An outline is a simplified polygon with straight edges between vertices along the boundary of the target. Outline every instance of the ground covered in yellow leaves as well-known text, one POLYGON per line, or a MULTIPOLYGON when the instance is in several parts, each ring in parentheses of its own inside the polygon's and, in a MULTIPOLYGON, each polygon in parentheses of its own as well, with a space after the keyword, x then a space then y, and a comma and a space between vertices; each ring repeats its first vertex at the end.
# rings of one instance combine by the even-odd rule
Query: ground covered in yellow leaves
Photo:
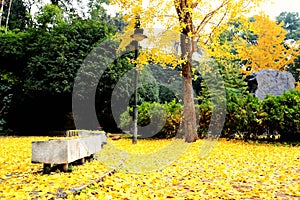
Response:
POLYGON ((139 140, 137 145, 132 146, 130 140, 123 139, 118 141, 111 141, 98 156, 98 160, 73 167, 73 173, 56 172, 48 174, 42 174, 42 164, 31 164, 31 142, 50 139, 45 137, 0 137, 0 199, 58 199, 62 198, 73 199, 183 199, 281 199, 300 199, 300 147, 292 147, 284 145, 249 143, 220 140, 214 144, 214 148, 207 154, 203 154, 201 148, 205 142, 200 140, 190 145, 186 145, 178 141, 164 140, 139 140), (102 181, 91 186, 77 194, 73 193, 73 189, 97 179, 112 168, 116 168, 116 172, 102 181))

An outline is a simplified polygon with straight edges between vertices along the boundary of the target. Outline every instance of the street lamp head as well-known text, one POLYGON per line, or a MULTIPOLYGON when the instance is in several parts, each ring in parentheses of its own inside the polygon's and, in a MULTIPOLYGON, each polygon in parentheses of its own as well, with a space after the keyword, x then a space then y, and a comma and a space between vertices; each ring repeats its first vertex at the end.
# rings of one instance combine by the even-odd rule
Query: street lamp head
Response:
POLYGON ((138 16, 140 15, 136 16, 136 20, 134 30, 134 34, 131 35, 131 36, 135 41, 139 42, 146 38, 147 38, 147 36, 143 34, 143 30, 144 31, 141 27, 140 29, 140 16, 138 16))
POLYGON ((134 31, 134 35, 133 33, 131 36, 134 40, 139 42, 142 41, 142 40, 147 38, 147 36, 143 34, 143 32, 144 30, 140 28, 136 28, 134 31))

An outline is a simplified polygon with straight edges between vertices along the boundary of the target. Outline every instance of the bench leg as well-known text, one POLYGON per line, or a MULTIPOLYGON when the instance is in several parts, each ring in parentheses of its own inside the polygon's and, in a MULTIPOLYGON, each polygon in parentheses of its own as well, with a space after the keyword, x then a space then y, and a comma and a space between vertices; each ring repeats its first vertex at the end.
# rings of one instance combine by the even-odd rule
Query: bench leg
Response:
POLYGON ((50 173, 51 170, 53 166, 53 164, 44 163, 43 166, 43 173, 47 174, 50 173))
POLYGON ((95 155, 93 154, 89 155, 91 156, 86 157, 86 159, 88 162, 92 162, 95 158, 95 155))
POLYGON ((85 158, 81 158, 80 160, 79 158, 79 164, 83 165, 85 162, 85 158))
POLYGON ((91 158, 90 156, 92 162, 93 161, 96 159, 96 155, 95 154, 91 154, 91 158))
POLYGON ((68 163, 64 164, 62 164, 62 168, 63 172, 68 172, 68 163))

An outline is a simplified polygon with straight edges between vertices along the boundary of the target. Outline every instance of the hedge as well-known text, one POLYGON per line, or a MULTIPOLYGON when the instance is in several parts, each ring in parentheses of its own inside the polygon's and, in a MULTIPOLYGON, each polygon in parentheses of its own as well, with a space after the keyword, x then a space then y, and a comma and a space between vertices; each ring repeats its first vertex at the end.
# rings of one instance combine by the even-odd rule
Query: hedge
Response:
MULTIPOLYGON (((231 138, 238 135, 246 139, 251 138, 256 139, 262 136, 266 136, 270 138, 275 135, 279 135, 282 141, 300 141, 300 90, 291 90, 279 96, 275 96, 267 95, 264 100, 260 100, 251 94, 227 93, 227 103, 226 118, 221 137, 231 138)), ((178 133, 182 119, 182 105, 174 101, 164 104, 144 102, 139 107, 138 111, 139 113, 138 124, 144 126, 150 123, 153 116, 162 116, 162 113, 167 113, 167 119, 165 125, 154 137, 165 138, 169 138, 173 137, 178 133), (156 109, 152 109, 154 105, 156 109)), ((198 134, 201 139, 206 135, 210 121, 213 106, 208 98, 195 107, 199 114, 198 134)), ((123 113, 121 119, 121 126, 124 128, 130 124, 132 113, 132 108, 128 108, 130 114, 123 113)))

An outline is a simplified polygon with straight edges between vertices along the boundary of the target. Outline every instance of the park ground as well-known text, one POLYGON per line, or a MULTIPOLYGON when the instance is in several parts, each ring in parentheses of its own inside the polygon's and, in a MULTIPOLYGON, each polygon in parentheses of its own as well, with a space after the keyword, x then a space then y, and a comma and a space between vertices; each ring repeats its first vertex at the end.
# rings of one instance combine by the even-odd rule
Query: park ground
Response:
MULTIPOLYGON (((218 140, 211 151, 204 156, 199 157, 204 140, 199 140, 188 147, 175 161, 160 169, 149 172, 141 171, 137 173, 127 172, 120 167, 115 173, 107 174, 113 168, 97 159, 91 162, 87 162, 83 165, 73 165, 72 172, 64 173, 57 170, 49 174, 42 174, 42 164, 31 164, 31 141, 51 139, 47 137, 0 137, 0 199, 119 199, 249 199, 300 199, 300 147, 286 144, 250 142, 218 140), (84 185, 89 185, 84 189, 75 193, 74 189, 84 185), (106 173, 107 175, 99 181, 99 177, 103 177, 106 173)), ((172 140, 139 140, 137 145, 131 145, 131 139, 123 139, 116 141, 109 141, 107 147, 102 152, 109 156, 109 147, 114 146, 121 151, 141 154, 152 153, 169 144, 172 140)), ((172 151, 169 151, 171 157, 172 151)))

